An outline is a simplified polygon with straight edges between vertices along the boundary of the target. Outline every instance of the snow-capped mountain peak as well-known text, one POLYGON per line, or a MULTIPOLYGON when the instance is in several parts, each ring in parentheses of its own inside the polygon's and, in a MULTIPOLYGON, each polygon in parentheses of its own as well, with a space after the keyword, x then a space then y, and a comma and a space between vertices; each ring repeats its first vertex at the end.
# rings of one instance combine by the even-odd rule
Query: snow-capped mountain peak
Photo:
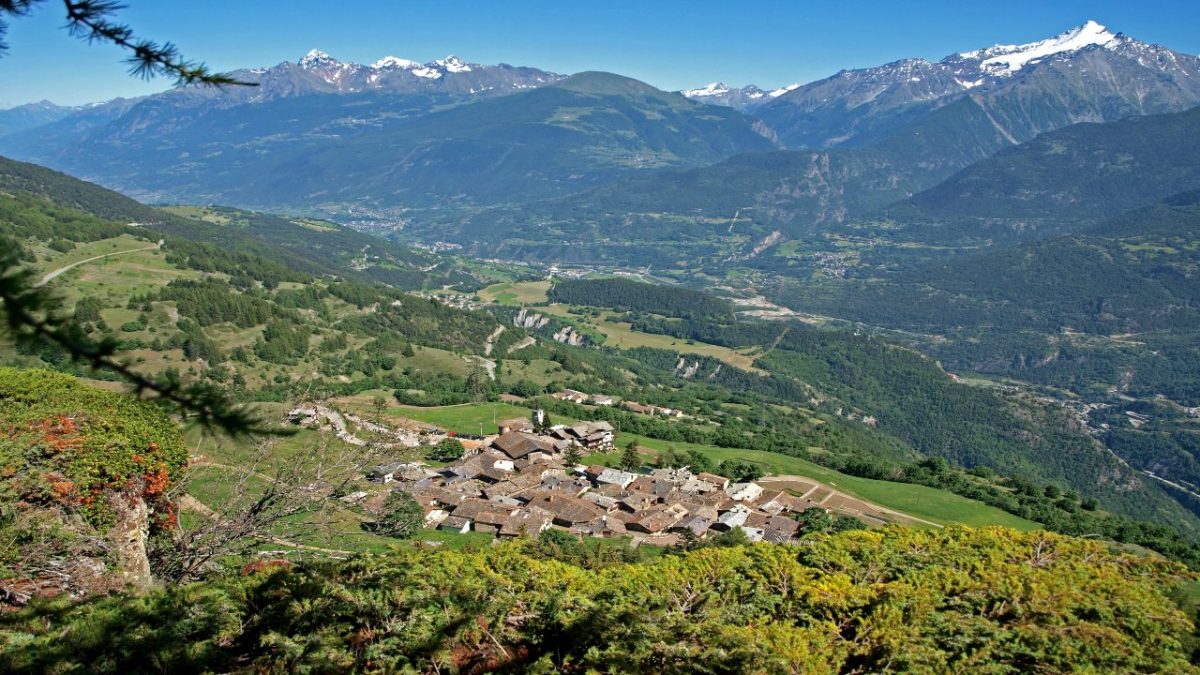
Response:
POLYGON ((1001 76, 1010 75, 1020 70, 1027 64, 1042 58, 1062 53, 1075 51, 1092 46, 1113 47, 1120 42, 1119 36, 1111 32, 1104 26, 1092 19, 1087 22, 1052 38, 1022 45, 996 45, 986 49, 963 53, 958 56, 971 60, 981 59, 980 68, 989 74, 1001 76))
POLYGON ((453 55, 450 55, 443 59, 435 60, 433 64, 451 73, 455 73, 470 72, 472 69, 470 65, 453 55))
POLYGON ((371 68, 379 70, 382 69, 412 69, 420 67, 421 63, 389 55, 382 58, 371 64, 371 68))
POLYGON ((322 51, 316 49, 312 49, 301 58, 298 63, 301 67, 310 68, 328 65, 341 64, 328 54, 322 51))
POLYGON ((712 82, 701 88, 685 90, 681 92, 687 98, 714 96, 729 93, 729 88, 721 82, 712 82))

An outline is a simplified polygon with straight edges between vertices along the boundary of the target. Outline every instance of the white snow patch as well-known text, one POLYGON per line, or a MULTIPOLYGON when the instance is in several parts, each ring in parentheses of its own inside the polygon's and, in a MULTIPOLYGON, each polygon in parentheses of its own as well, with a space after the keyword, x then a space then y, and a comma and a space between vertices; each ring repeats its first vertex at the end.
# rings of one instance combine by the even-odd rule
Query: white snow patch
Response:
POLYGON ((985 50, 961 53, 964 58, 974 58, 985 57, 979 67, 997 75, 1010 75, 1018 71, 1030 62, 1059 53, 1074 51, 1094 45, 1110 47, 1119 42, 1119 38, 1105 27, 1091 19, 1084 24, 1052 38, 1023 45, 997 45, 985 50))
POLYGON ((411 70, 414 75, 424 78, 435 79, 442 77, 442 73, 440 71, 430 68, 422 66, 411 70))
POLYGON ((775 98, 792 91, 802 86, 801 83, 794 83, 774 90, 768 93, 768 96, 775 98))
POLYGON ((412 69, 420 67, 423 65, 417 62, 388 55, 380 59, 369 66, 374 69, 412 69))

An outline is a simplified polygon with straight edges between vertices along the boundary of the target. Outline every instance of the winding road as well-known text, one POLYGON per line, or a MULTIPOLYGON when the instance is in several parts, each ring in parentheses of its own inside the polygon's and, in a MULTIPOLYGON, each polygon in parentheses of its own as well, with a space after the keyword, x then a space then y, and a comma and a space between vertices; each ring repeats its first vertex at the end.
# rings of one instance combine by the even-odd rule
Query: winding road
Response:
POLYGON ((44 275, 35 285, 35 287, 42 287, 54 279, 68 271, 78 266, 101 259, 109 257, 137 252, 153 250, 157 250, 161 248, 163 244, 163 240, 159 240, 156 244, 141 248, 119 251, 103 254, 80 260, 52 271, 44 275))

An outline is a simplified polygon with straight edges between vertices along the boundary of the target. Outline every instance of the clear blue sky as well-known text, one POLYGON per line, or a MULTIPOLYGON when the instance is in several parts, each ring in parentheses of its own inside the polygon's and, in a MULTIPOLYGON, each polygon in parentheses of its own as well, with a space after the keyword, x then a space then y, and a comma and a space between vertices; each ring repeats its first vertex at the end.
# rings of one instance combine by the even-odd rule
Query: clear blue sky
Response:
MULTIPOLYGON (((955 51, 1045 38, 1092 18, 1117 31, 1193 54, 1200 53, 1200 1, 1129 2, 1059 0, 987 2, 814 1, 764 2, 691 0, 686 2, 475 1, 279 0, 130 0, 121 15, 140 35, 175 42, 186 55, 220 70, 269 65, 297 58, 314 47, 341 59, 369 63, 387 54, 425 62, 452 53, 469 61, 533 66, 564 73, 593 70, 615 71, 672 90, 719 80, 734 85, 753 83, 766 87, 815 80, 845 68, 871 66, 909 56, 937 59, 955 51)), ((32 16, 11 21, 8 38, 12 50, 0 59, 0 108, 45 98, 65 105, 154 92, 170 85, 162 79, 146 83, 127 76, 116 48, 86 45, 63 32, 61 2, 50 0, 32 16)))

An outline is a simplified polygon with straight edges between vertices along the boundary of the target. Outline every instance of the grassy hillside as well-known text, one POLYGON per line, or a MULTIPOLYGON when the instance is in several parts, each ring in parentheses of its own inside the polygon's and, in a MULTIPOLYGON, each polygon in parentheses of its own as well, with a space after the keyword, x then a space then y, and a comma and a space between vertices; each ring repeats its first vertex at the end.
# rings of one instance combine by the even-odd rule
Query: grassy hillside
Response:
MULTIPOLYGON (((623 316, 601 308, 532 307, 551 323, 540 328, 520 329, 517 307, 498 305, 469 312, 381 285, 305 275, 283 263, 297 252, 284 249, 257 269, 250 258, 170 237, 159 250, 145 238, 147 227, 132 227, 28 197, 9 202, 22 236, 44 270, 59 267, 57 260, 74 261, 148 241, 144 250, 89 261, 52 280, 82 331, 98 337, 113 336, 136 369, 218 387, 240 402, 279 402, 331 395, 353 396, 375 391, 399 404, 421 408, 496 400, 503 394, 535 399, 542 394, 567 387, 685 410, 687 420, 657 420, 620 411, 551 410, 563 420, 610 414, 624 432, 663 441, 779 453, 866 478, 887 479, 951 490, 1060 529, 1109 532, 1111 523, 1078 511, 1091 496, 1113 511, 1189 524, 1189 520, 1153 487, 1141 482, 1031 403, 955 384, 932 363, 905 350, 841 333, 767 324, 694 321, 641 312, 623 316), (947 457, 971 467, 991 468, 1024 480, 1051 480, 1079 492, 1051 499, 1009 477, 979 480, 939 465, 924 466, 922 456, 947 457), (595 331, 603 346, 568 346, 552 337, 564 327, 595 331), (76 241, 58 241, 54 224, 69 216, 76 241)), ((209 227, 236 234, 260 227, 273 232, 292 226, 321 234, 326 225, 215 209, 187 211, 209 227)), ((47 348, 6 355, 6 361, 76 370, 61 351, 47 348)), ((1138 526, 1129 530, 1138 541, 1167 536, 1138 526)), ((438 419, 465 429, 483 420, 438 419)), ((522 285, 489 296, 520 298, 522 285)))
POLYGON ((12 226, 8 233, 18 238, 36 236, 47 242, 55 238, 83 242, 124 232, 148 239, 165 238, 178 257, 197 270, 245 273, 257 279, 300 281, 312 276, 330 275, 357 280, 374 280, 405 288, 459 284, 472 288, 479 281, 449 260, 383 241, 326 221, 294 219, 218 207, 159 209, 150 207, 106 189, 39 166, 0 158, 0 188, 6 190, 3 212, 12 226))

